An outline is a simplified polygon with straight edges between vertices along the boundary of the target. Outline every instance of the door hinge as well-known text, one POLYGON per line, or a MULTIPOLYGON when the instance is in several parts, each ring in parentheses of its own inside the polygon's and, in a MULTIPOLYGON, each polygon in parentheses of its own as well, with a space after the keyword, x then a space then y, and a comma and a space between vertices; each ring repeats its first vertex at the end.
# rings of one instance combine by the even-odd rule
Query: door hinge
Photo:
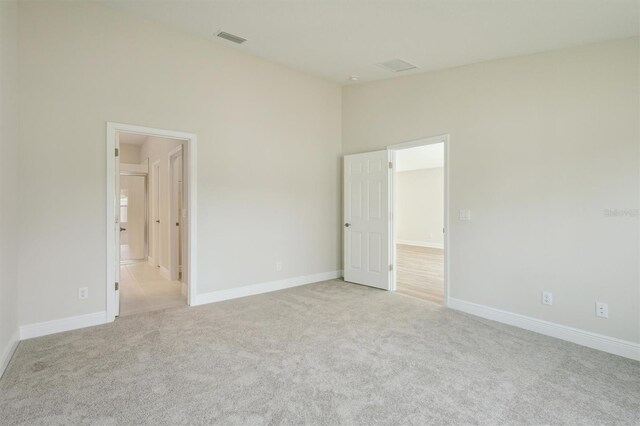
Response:
POLYGON ((391 162, 389 162, 389 169, 392 169, 393 167, 393 163, 391 162))
POLYGON ((115 290, 118 291, 119 289, 119 282, 115 282, 115 290))
POLYGON ((115 148, 115 157, 118 157, 119 155, 119 149, 117 148, 115 148))
POLYGON ((390 264, 389 267, 389 271, 393 271, 393 264, 390 264))

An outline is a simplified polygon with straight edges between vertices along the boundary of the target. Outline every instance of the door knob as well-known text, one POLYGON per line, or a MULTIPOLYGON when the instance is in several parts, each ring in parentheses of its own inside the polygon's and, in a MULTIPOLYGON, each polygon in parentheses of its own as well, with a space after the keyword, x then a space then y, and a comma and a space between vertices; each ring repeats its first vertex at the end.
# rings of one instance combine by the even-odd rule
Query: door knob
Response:
POLYGON ((120 227, 120 232, 125 231, 126 231, 126 228, 120 227))
POLYGON ((345 227, 349 227, 352 225, 349 223, 345 223, 344 225, 345 227))
POLYGON ((160 220, 156 220, 155 222, 159 224, 160 222, 160 220))

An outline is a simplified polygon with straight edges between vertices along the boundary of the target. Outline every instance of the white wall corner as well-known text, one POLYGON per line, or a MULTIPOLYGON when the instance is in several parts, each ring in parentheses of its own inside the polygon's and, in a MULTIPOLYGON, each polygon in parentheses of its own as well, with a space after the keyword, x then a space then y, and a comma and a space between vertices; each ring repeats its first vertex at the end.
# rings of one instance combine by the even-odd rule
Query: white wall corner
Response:
POLYGON ((14 353, 18 346, 20 340, 19 337, 19 329, 17 329, 11 337, 5 348, 3 349, 0 360, 0 379, 5 371, 14 353))
POLYGON ((328 280, 341 278, 344 275, 342 270, 327 272, 297 277, 280 280, 250 285, 196 295, 194 306, 245 297, 309 284, 328 280))
POLYGON ((20 329, 20 340, 22 340, 68 331, 107 323, 106 316, 107 316, 106 311, 103 311, 77 316, 44 322, 21 326, 20 329))
POLYGON ((510 325, 591 348, 628 358, 640 361, 640 344, 587 331, 506 311, 450 297, 448 307, 460 311, 487 319, 510 325))

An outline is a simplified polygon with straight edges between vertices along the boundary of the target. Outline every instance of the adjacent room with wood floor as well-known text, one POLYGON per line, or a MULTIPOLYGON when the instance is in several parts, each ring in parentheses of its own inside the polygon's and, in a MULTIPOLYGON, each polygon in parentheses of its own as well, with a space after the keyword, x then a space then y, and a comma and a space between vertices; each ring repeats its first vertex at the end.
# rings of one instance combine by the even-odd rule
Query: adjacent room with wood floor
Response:
POLYGON ((0 425, 640 425, 640 3, 636 0, 489 0, 329 1, 1 0, 0 9, 0 425))

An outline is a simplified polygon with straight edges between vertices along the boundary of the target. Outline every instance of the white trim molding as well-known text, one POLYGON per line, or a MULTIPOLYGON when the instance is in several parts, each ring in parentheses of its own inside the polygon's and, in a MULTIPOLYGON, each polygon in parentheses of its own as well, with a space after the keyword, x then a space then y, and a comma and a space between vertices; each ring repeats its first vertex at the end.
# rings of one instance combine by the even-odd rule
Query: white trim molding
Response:
POLYGON ((18 346, 20 340, 19 335, 19 329, 17 329, 12 336, 11 336, 7 345, 4 349, 1 356, 0 361, 0 379, 5 371, 18 346))
POLYGON ((107 315, 106 311, 102 311, 93 313, 44 322, 21 326, 19 334, 21 340, 33 338, 77 329, 99 325, 107 323, 107 315))
POLYGON ((196 296, 195 305, 200 305, 234 299, 296 287, 317 282, 340 278, 344 275, 341 270, 290 278, 281 280, 262 283, 244 286, 201 294, 196 296))
POLYGON ((640 344, 595 333, 547 321, 514 313, 454 298, 449 298, 449 308, 491 320, 510 325, 591 348, 628 358, 640 361, 640 344))
POLYGON ((403 240, 396 240, 396 244, 400 244, 407 245, 422 247, 431 248, 444 249, 444 244, 442 243, 428 242, 423 241, 403 240))

